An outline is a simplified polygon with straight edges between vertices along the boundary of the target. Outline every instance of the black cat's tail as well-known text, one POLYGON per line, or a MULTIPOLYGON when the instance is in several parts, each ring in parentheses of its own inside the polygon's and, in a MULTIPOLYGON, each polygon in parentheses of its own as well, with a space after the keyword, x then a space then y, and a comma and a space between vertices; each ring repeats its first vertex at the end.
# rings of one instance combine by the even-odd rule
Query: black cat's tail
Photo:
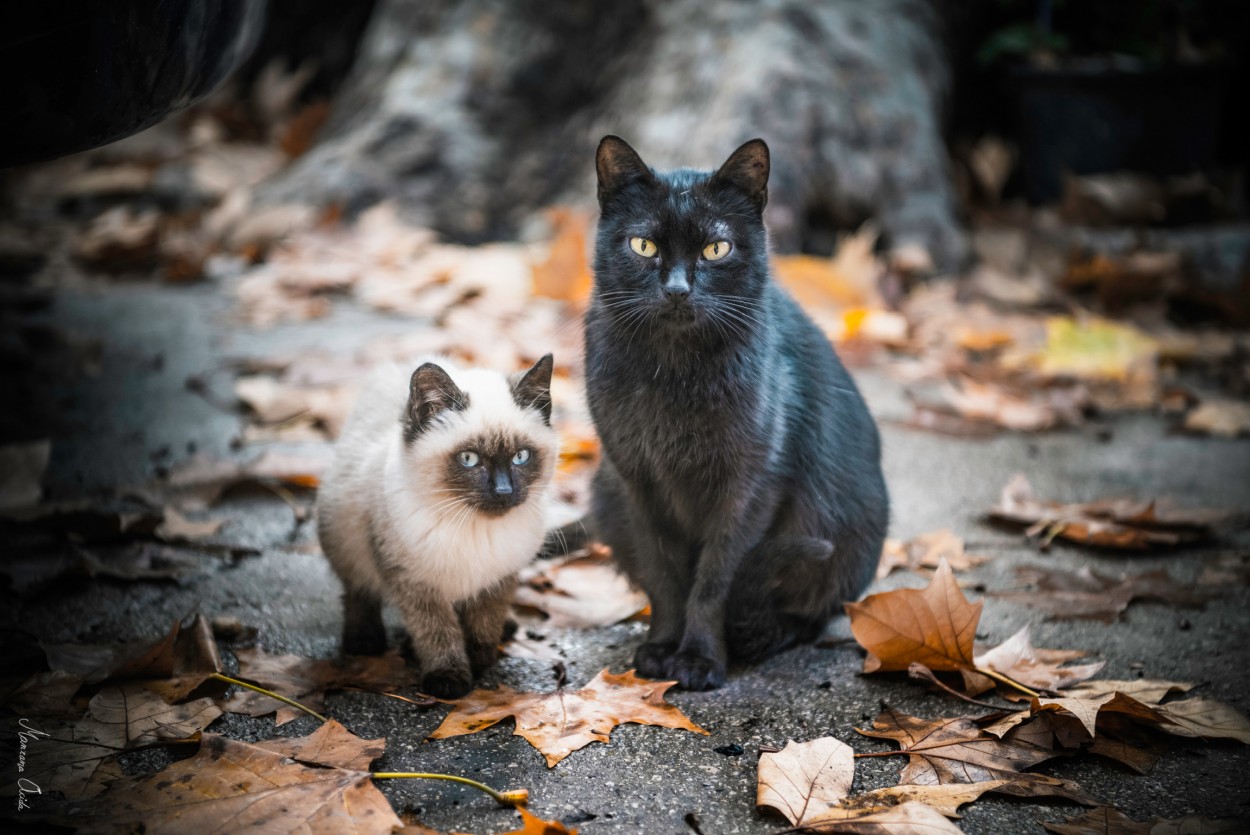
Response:
POLYGON ((560 527, 547 531, 543 547, 538 556, 542 558, 551 558, 566 555, 586 547, 593 538, 591 531, 589 517, 584 517, 560 527))
POLYGON ((786 586, 794 586, 794 578, 811 577, 819 585, 818 577, 824 573, 835 548, 830 541, 812 537, 788 537, 770 540, 760 545, 748 558, 748 563, 736 577, 726 618, 726 641, 731 656, 737 661, 755 663, 800 643, 811 642, 822 632, 829 613, 818 611, 807 612, 811 605, 801 605, 803 601, 788 600, 789 605, 783 610, 782 601, 789 596, 780 587, 784 576, 786 586))

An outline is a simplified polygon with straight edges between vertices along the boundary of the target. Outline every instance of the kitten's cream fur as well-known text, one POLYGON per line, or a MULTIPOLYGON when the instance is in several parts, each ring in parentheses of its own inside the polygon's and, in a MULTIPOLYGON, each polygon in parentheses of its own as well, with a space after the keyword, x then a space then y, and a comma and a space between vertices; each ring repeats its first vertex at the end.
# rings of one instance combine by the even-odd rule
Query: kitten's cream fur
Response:
POLYGON ((537 408, 523 408, 514 401, 512 384, 504 375, 488 370, 460 368, 444 358, 432 358, 468 397, 468 409, 446 409, 408 443, 401 420, 409 407, 409 374, 399 367, 384 367, 369 375, 337 444, 335 462, 318 491, 319 532, 323 550, 345 586, 346 643, 354 618, 370 618, 358 608, 380 600, 400 609, 427 678, 438 671, 466 672, 468 661, 489 663, 500 637, 515 573, 540 551, 545 531, 550 487, 558 452, 558 437, 537 408), (527 500, 500 516, 487 515, 464 503, 444 483, 448 461, 478 437, 513 437, 534 451, 540 471, 530 484, 527 500), (450 631, 458 619, 465 633, 459 641, 450 631), (475 643, 490 645, 475 648, 486 657, 474 659, 475 643))

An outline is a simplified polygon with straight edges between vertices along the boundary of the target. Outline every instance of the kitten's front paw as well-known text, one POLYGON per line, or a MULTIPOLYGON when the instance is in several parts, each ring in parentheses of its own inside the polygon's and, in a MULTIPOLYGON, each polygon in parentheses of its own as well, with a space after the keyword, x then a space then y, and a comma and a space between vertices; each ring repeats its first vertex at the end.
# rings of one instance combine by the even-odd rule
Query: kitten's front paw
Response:
POLYGON ((667 677, 677 680, 679 688, 687 690, 698 691, 715 689, 724 684, 726 677, 726 665, 724 661, 687 651, 678 653, 671 658, 667 677))
POLYGON ((342 650, 345 655, 370 656, 383 655, 387 649, 387 640, 385 632, 363 630, 355 632, 344 634, 342 642, 342 650))
POLYGON ((658 679, 667 679, 671 677, 670 671, 676 648, 675 644, 659 643, 644 643, 636 650, 634 658, 634 665, 638 674, 645 678, 658 679))
POLYGON ((453 668, 446 668, 432 671, 422 676, 421 691, 436 698, 453 699, 462 697, 468 694, 472 688, 473 682, 472 676, 468 670, 453 668))

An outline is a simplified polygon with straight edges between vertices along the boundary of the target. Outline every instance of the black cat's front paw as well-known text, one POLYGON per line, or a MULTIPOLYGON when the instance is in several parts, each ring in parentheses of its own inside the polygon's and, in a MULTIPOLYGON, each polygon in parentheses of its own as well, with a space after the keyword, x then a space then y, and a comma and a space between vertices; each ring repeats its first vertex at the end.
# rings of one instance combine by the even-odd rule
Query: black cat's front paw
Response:
POLYGON ((726 664, 724 660, 688 651, 676 653, 670 660, 667 678, 675 679, 681 689, 696 691, 716 689, 723 685, 726 679, 726 664))
POLYGON ((468 694, 472 688, 473 678, 468 669, 444 668, 427 673, 422 677, 421 688, 422 692, 437 698, 448 699, 454 699, 462 697, 468 694))
POLYGON ((467 648, 470 665, 474 675, 479 675, 496 663, 501 654, 496 644, 482 644, 470 643, 467 648))
POLYGON ((661 680, 670 678, 670 669, 673 658, 676 652, 676 645, 667 643, 644 643, 636 650, 634 658, 634 666, 639 675, 646 678, 661 680))

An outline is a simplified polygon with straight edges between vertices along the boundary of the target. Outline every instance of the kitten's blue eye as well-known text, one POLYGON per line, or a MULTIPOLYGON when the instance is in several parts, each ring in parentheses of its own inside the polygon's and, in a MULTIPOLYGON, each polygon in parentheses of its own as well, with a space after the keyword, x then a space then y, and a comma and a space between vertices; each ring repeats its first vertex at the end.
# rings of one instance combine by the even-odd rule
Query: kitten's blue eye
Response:
POLYGON ((478 454, 474 452, 466 450, 459 453, 457 457, 460 464, 466 468, 472 468, 478 465, 480 458, 478 454))
POLYGON ((530 460, 531 454, 530 450, 524 448, 520 450, 513 456, 512 463, 516 465, 524 465, 530 460))

